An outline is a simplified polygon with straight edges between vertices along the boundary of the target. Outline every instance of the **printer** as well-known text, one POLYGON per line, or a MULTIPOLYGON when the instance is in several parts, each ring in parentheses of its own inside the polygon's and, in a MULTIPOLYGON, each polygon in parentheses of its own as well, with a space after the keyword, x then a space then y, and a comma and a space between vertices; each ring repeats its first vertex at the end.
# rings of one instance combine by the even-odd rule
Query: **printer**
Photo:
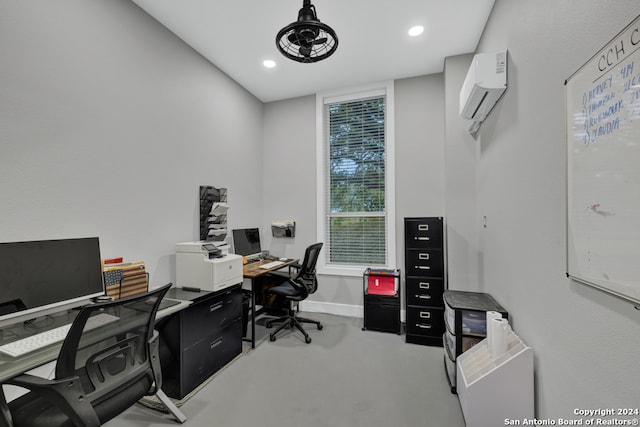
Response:
POLYGON ((176 286, 180 288, 184 287, 216 292, 231 286, 242 283, 243 279, 243 264, 241 255, 230 254, 222 255, 220 249, 214 242, 206 241, 196 241, 192 242, 176 243, 176 286))

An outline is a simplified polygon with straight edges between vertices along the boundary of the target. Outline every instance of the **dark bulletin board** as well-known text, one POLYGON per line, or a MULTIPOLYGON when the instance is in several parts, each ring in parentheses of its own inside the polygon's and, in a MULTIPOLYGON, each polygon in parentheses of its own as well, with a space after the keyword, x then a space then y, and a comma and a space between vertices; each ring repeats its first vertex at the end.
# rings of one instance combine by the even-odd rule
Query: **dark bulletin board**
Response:
POLYGON ((567 149, 567 276, 640 304, 640 15, 565 81, 567 149))

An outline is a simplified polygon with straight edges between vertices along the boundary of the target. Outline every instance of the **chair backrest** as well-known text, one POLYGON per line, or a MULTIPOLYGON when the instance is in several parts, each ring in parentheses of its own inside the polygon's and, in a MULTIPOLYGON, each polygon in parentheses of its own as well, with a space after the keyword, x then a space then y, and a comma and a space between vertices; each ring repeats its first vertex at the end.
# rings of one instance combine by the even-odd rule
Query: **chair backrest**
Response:
POLYGON ((9 314, 28 309, 24 303, 21 299, 15 299, 13 300, 4 302, 0 304, 0 315, 9 314))
POLYGON ((306 288, 309 294, 314 293, 317 288, 316 265, 323 243, 319 242, 311 245, 305 250, 305 256, 297 275, 293 280, 304 285, 306 288))
POLYGON ((83 307, 76 318, 61 348, 56 367, 55 379, 60 379, 78 376, 88 399, 102 424, 131 406, 143 396, 154 393, 161 385, 161 376, 156 347, 152 347, 158 336, 154 329, 155 318, 160 302, 171 285, 169 284, 145 294, 109 302, 97 303, 83 307))

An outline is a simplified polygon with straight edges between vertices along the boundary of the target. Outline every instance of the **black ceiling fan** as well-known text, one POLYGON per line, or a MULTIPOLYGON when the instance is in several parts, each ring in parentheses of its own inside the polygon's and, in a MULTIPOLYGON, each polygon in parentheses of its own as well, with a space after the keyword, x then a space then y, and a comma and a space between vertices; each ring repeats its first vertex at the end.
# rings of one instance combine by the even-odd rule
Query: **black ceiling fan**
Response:
POLYGON ((327 25, 320 22, 317 17, 315 6, 311 4, 310 0, 303 0, 303 7, 299 10, 297 21, 290 24, 279 31, 276 37, 276 44, 281 53, 288 58, 301 63, 313 63, 327 58, 333 54, 336 50, 338 45, 338 39, 334 30, 327 25))

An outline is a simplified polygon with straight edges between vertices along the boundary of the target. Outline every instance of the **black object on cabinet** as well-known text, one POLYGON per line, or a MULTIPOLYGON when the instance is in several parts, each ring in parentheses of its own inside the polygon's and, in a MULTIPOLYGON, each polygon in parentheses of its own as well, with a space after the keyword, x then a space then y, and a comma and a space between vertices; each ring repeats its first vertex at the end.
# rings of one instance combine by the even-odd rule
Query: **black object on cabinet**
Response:
POLYGON ((426 217, 424 218, 405 218, 405 284, 406 306, 406 342, 425 345, 442 346, 442 335, 444 331, 443 315, 444 311, 442 294, 446 287, 445 253, 444 248, 444 221, 442 217, 426 217))
POLYGON ((456 360, 459 355, 466 351, 486 337, 487 333, 486 318, 486 312, 491 311, 499 312, 503 318, 508 319, 508 313, 490 294, 484 293, 462 291, 446 290, 443 295, 445 306, 445 312, 444 319, 446 327, 443 335, 445 369, 452 393, 456 393, 456 360))
POLYGON ((364 325, 362 330, 373 330, 401 334, 400 304, 400 285, 399 287, 400 274, 399 270, 378 270, 366 269, 363 275, 364 299, 364 325))
POLYGON ((242 352, 242 300, 241 285, 236 285, 218 292, 195 292, 174 288, 168 291, 167 298, 171 298, 194 301, 190 306, 160 321, 156 327, 160 334, 160 357, 163 380, 163 390, 169 396, 180 400, 242 352))

